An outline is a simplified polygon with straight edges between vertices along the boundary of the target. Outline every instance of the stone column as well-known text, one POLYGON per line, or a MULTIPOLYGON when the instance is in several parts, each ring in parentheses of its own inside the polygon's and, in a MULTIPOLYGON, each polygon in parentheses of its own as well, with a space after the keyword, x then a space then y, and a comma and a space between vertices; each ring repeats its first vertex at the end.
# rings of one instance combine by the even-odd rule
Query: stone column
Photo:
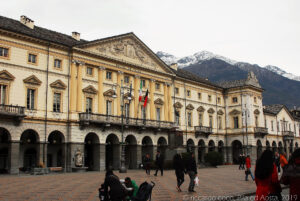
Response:
POLYGON ((20 141, 12 141, 10 145, 9 154, 9 173, 12 174, 19 174, 19 159, 20 145, 20 141))
POLYGON ((198 146, 195 146, 193 147, 194 151, 196 164, 198 164, 198 146))
POLYGON ((123 79, 123 73, 122 71, 118 71, 117 76, 117 83, 118 87, 116 87, 117 101, 116 99, 117 103, 117 116, 121 116, 121 96, 120 92, 121 86, 121 82, 123 79))
POLYGON ((168 111, 168 106, 169 108, 168 103, 168 85, 166 82, 164 85, 164 108, 163 106, 164 110, 164 121, 168 121, 168 114, 169 116, 168 111))
POLYGON ((137 163, 135 168, 138 168, 140 166, 138 165, 142 163, 142 145, 135 145, 137 146, 136 149, 136 158, 137 156, 136 161, 137 163))
POLYGON ((46 168, 47 166, 47 148, 48 142, 40 142, 38 152, 38 164, 36 165, 40 165, 42 162, 46 168), (44 162, 43 160, 44 158, 44 162))
POLYGON ((138 118, 139 102, 139 92, 140 84, 139 86, 140 82, 140 76, 136 75, 135 74, 134 85, 134 99, 133 103, 134 107, 134 117, 137 118, 138 118))
POLYGON ((64 172, 68 171, 67 170, 67 157, 68 159, 67 150, 67 143, 63 143, 62 146, 63 146, 62 151, 63 164, 62 165, 64 172))
POLYGON ((73 61, 72 60, 71 67, 71 75, 70 92, 70 108, 71 112, 77 111, 76 110, 76 104, 77 96, 76 91, 77 91, 76 74, 76 63, 73 61))
POLYGON ((98 113, 100 114, 104 114, 105 112, 105 105, 103 93, 103 71, 106 69, 103 67, 99 67, 98 70, 98 113))
POLYGON ((100 171, 103 170, 107 169, 106 168, 106 144, 100 144, 100 171))
POLYGON ((153 147, 153 151, 152 160, 155 161, 156 159, 157 149, 157 145, 154 145, 153 147))
POLYGON ((156 119, 155 116, 155 109, 154 100, 155 102, 154 98, 154 94, 155 86, 154 87, 155 83, 155 80, 151 79, 150 82, 150 100, 151 98, 150 105, 150 118, 151 120, 155 120, 156 119))
POLYGON ((113 168, 116 170, 120 168, 121 162, 120 164, 121 154, 121 145, 119 144, 114 144, 113 147, 113 168))
POLYGON ((83 111, 82 98, 83 100, 82 84, 82 71, 83 65, 81 63, 78 65, 77 80, 77 110, 78 112, 82 112, 83 111))
POLYGON ((233 147, 230 146, 226 147, 227 155, 227 163, 233 164, 231 163, 233 163, 232 152, 232 148, 233 147))

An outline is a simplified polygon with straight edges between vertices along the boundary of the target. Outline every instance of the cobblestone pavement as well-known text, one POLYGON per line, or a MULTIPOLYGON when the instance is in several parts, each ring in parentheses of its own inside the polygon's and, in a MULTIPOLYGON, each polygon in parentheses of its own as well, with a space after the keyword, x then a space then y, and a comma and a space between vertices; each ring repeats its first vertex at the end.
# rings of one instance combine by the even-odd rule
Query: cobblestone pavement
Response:
MULTIPOLYGON (((98 189, 100 185, 104 180, 104 172, 89 172, 85 173, 69 173, 42 175, 41 176, 23 175, 16 176, 10 175, 0 175, 0 200, 18 201, 19 200, 72 200, 76 201, 83 200, 98 200, 98 189)), ((245 175, 243 170, 238 170, 238 166, 221 166, 217 168, 205 168, 197 170, 200 182, 199 186, 195 187, 196 193, 188 193, 187 191, 189 180, 188 175, 185 175, 185 181, 182 187, 183 192, 179 193, 176 189, 176 178, 173 170, 167 171, 164 172, 164 176, 153 176, 154 171, 152 171, 150 176, 146 175, 143 170, 132 170, 125 174, 121 174, 116 171, 115 173, 121 178, 128 176, 135 180, 139 185, 144 181, 154 181, 156 185, 153 190, 152 197, 152 201, 173 201, 192 200, 191 196, 199 197, 212 196, 230 196, 252 192, 256 189, 254 181, 251 180, 247 181, 244 180, 245 175)))

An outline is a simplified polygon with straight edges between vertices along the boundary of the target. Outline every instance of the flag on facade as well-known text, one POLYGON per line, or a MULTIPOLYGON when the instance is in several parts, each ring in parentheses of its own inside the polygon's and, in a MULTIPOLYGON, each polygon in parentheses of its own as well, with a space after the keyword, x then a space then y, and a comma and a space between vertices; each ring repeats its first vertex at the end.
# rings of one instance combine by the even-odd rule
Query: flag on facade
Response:
POLYGON ((142 87, 143 89, 142 80, 140 83, 139 97, 139 103, 142 99, 142 87))
POLYGON ((143 107, 145 108, 147 104, 148 96, 148 89, 147 89, 144 100, 144 104, 143 107))
POLYGON ((128 97, 128 100, 131 101, 132 99, 132 94, 131 96, 132 92, 132 84, 130 84, 130 89, 128 97))

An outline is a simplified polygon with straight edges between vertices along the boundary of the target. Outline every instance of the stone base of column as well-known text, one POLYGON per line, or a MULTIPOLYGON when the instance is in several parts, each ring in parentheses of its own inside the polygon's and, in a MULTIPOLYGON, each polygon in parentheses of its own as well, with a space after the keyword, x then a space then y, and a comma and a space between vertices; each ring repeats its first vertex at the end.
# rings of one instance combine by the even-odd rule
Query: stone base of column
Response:
POLYGON ((103 144, 98 145, 100 146, 100 171, 105 170, 106 168, 106 146, 107 145, 103 144))
POLYGON ((19 155, 20 143, 18 142, 12 142, 10 147, 9 154, 10 161, 9 168, 9 173, 12 174, 19 174, 19 155))

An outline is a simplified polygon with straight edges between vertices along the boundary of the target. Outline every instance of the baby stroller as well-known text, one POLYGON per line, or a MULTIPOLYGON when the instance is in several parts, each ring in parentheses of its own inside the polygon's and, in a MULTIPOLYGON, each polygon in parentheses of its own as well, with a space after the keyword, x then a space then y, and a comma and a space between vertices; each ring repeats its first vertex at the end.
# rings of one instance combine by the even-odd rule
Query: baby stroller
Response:
POLYGON ((151 180, 151 184, 147 182, 142 183, 140 186, 136 195, 132 200, 133 201, 149 201, 147 200, 151 201, 152 188, 153 189, 155 185, 156 184, 152 181, 151 180))

